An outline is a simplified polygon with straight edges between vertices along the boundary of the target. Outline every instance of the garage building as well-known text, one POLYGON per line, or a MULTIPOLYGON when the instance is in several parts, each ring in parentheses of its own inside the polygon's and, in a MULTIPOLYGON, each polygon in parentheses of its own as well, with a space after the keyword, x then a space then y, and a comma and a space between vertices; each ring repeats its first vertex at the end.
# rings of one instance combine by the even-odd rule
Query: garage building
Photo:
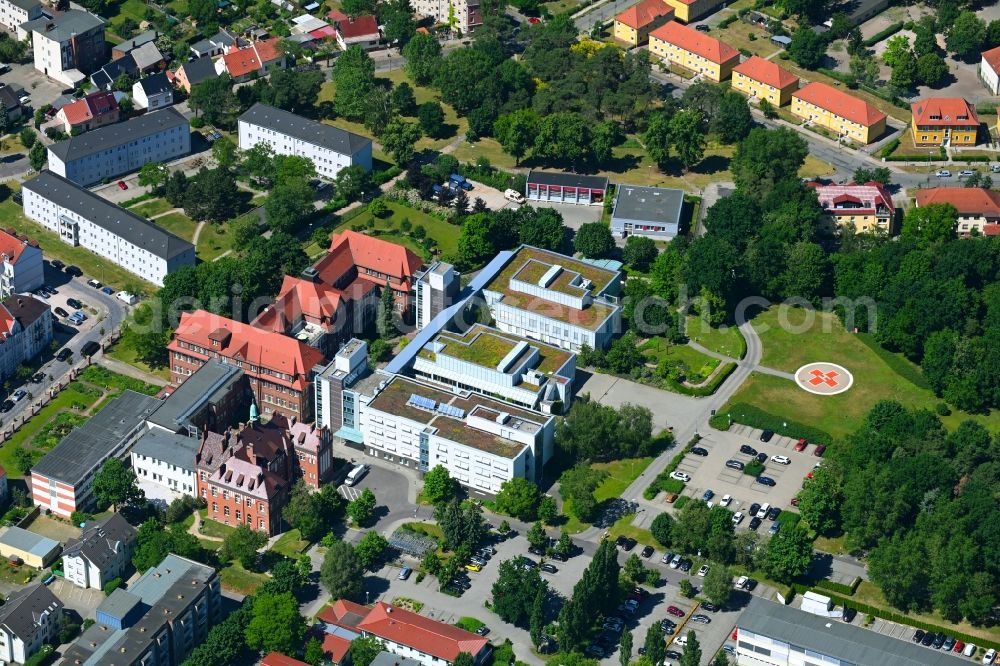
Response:
POLYGON ((605 194, 608 187, 608 181, 607 177, 582 175, 560 172, 552 172, 531 170, 528 175, 525 196, 530 201, 542 201, 588 205, 596 205, 603 204, 605 194))
POLYGON ((60 545, 57 541, 17 527, 10 527, 0 535, 0 555, 7 559, 18 559, 27 565, 37 569, 42 569, 56 558, 60 549, 60 545))
POLYGON ((622 184, 617 189, 611 219, 611 231, 617 237, 624 238, 630 235, 647 236, 656 239, 670 239, 678 235, 684 200, 683 190, 622 184))

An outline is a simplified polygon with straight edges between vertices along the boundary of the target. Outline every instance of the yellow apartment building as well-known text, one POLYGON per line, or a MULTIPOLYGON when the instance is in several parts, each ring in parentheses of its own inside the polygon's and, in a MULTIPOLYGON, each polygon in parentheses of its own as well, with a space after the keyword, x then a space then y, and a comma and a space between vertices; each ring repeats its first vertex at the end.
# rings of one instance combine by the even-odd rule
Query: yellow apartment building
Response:
POLYGON ((791 111, 793 115, 835 133, 840 137, 849 139, 862 144, 867 144, 884 134, 886 127, 886 114, 864 101, 824 83, 812 82, 793 93, 791 111))
POLYGON ((750 97, 752 101, 758 102, 765 99, 776 107, 783 106, 791 101, 792 95, 799 87, 799 78, 775 63, 755 55, 735 67, 732 74, 732 88, 750 97))
POLYGON ((740 59, 739 52, 727 44, 675 21, 670 21, 650 33, 649 38, 649 52, 655 56, 693 72, 715 82, 720 82, 729 78, 740 59))

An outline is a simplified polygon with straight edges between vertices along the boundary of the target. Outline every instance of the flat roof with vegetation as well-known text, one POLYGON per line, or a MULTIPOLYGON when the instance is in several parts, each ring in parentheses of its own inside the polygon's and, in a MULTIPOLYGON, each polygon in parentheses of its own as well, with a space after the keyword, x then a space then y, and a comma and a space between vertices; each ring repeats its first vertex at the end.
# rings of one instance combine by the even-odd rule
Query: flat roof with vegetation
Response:
MULTIPOLYGON (((444 345, 443 354, 477 365, 495 369, 519 343, 526 342, 532 347, 539 350, 540 362, 535 370, 544 374, 556 372, 566 363, 570 356, 570 352, 533 340, 510 334, 476 323, 463 334, 448 332, 441 333, 434 341, 444 345)), ((434 352, 426 347, 420 352, 421 356, 430 360, 437 360, 434 352)))

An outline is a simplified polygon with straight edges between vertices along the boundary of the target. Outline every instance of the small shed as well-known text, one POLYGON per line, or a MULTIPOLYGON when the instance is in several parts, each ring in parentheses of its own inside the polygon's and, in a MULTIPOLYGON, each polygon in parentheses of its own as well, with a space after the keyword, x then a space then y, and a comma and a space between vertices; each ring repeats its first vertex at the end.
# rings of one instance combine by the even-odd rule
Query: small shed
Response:
POLYGON ((61 545, 54 540, 18 527, 10 527, 0 535, 0 556, 9 559, 17 559, 29 566, 39 569, 43 568, 56 559, 60 551, 61 545))
POLYGON ((598 205, 603 203, 608 186, 608 177, 592 175, 580 175, 571 173, 531 170, 527 176, 525 196, 530 201, 542 201, 588 205, 598 205))
POLYGON ((782 35, 775 35, 771 37, 771 42, 775 44, 784 48, 788 48, 792 41, 790 37, 782 35))

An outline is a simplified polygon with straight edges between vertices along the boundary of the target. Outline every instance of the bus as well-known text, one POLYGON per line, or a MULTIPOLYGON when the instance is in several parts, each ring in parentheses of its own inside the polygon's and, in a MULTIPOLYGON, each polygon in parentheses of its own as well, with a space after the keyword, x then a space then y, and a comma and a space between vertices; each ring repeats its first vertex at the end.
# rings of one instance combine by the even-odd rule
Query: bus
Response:
POLYGON ((364 477, 369 470, 369 466, 365 464, 358 464, 347 476, 345 482, 347 486, 353 486, 364 477))

